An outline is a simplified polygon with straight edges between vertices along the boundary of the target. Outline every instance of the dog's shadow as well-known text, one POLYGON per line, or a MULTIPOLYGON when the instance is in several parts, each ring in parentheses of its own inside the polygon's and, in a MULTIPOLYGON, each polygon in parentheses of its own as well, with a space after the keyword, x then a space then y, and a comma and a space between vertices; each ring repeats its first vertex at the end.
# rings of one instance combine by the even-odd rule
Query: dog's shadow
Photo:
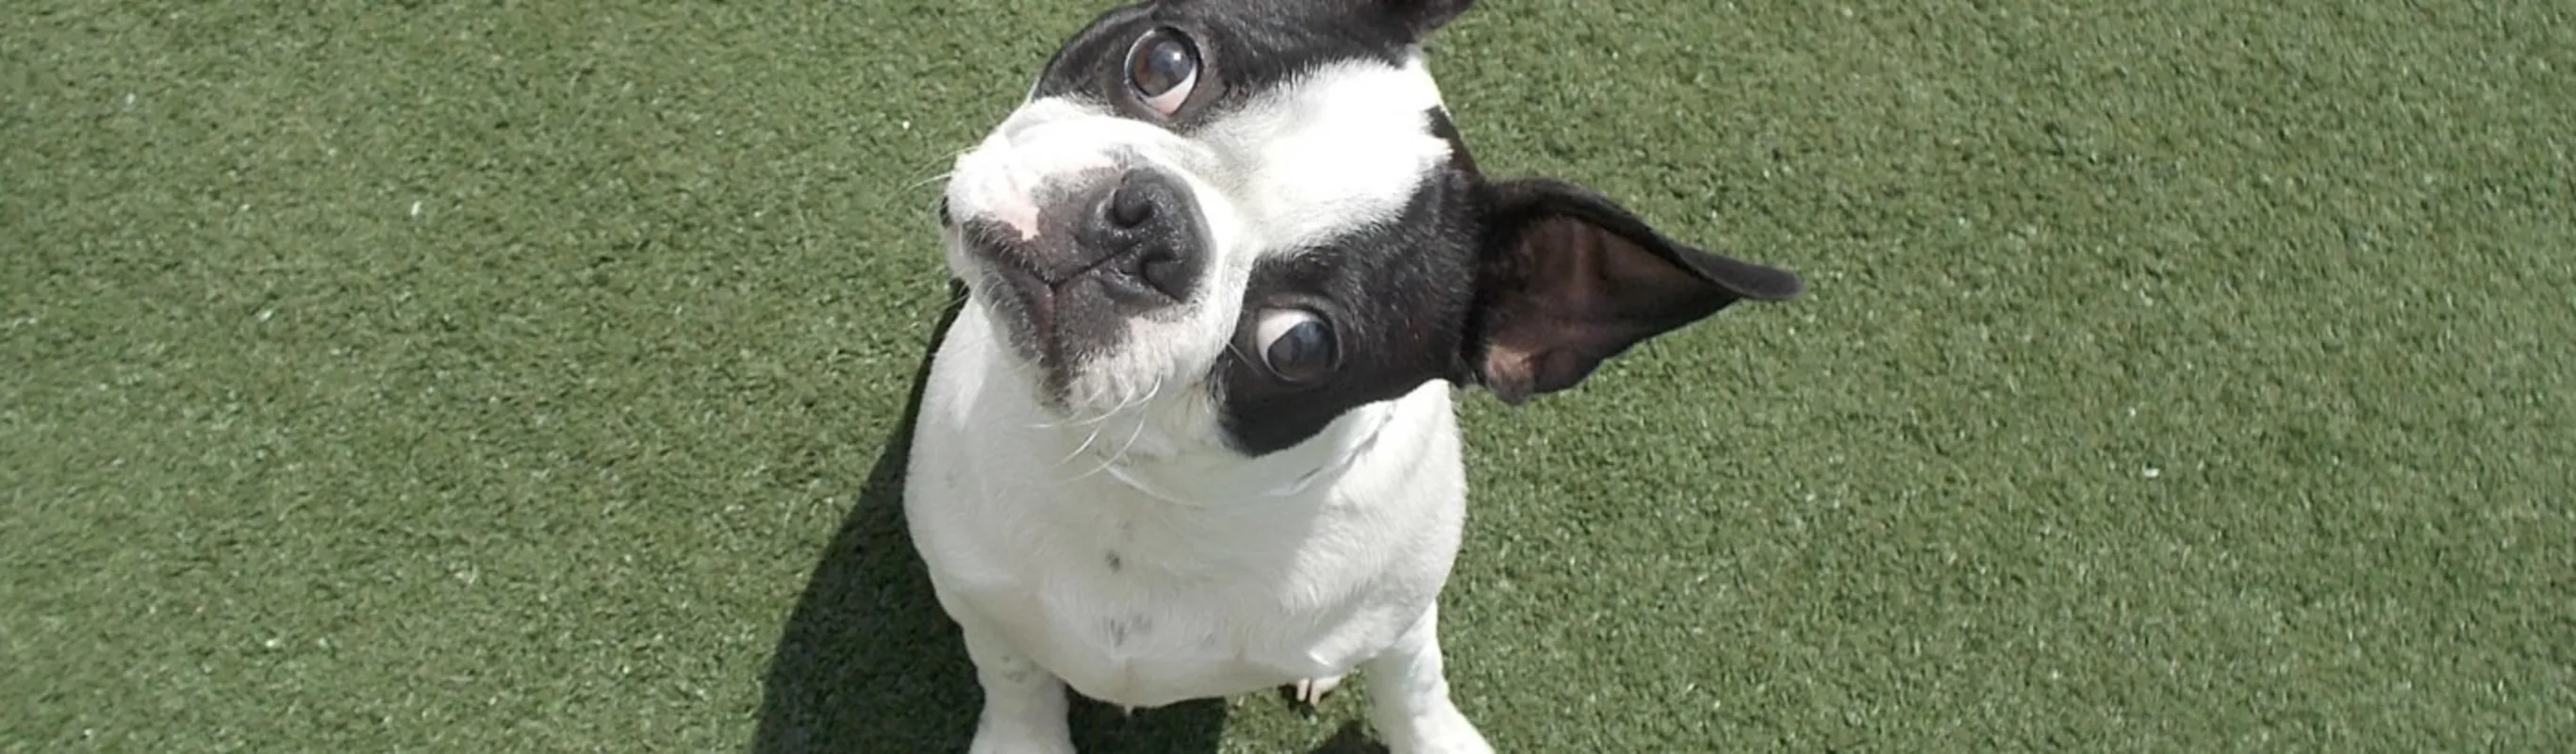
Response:
MULTIPOLYGON (((961 752, 967 749, 982 700, 976 678, 956 629, 937 604, 928 575, 911 542, 902 514, 902 490, 913 428, 931 358, 960 307, 952 303, 944 313, 914 373, 903 414, 787 620, 767 671, 752 752, 961 752)), ((1128 714, 1076 696, 1071 722, 1079 751, 1192 754, 1217 751, 1227 715, 1223 700, 1203 700, 1128 714)), ((1346 728, 1317 753, 1377 750, 1356 728, 1346 728)), ((952 284, 951 301, 963 301, 963 294, 952 284)))

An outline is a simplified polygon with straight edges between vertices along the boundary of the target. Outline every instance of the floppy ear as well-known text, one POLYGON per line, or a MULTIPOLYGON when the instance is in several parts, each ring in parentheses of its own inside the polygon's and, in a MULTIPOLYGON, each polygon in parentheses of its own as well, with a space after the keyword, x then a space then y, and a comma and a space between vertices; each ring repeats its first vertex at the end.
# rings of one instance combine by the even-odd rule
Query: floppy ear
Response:
POLYGON ((1798 296, 1803 282, 1793 273, 1711 253, 1668 239, 1613 202, 1581 186, 1546 178, 1492 183, 1478 278, 1477 304, 1470 316, 1466 358, 1478 381, 1510 404, 1576 385, 1608 359, 1639 342, 1709 316, 1740 299, 1782 300, 1798 296))

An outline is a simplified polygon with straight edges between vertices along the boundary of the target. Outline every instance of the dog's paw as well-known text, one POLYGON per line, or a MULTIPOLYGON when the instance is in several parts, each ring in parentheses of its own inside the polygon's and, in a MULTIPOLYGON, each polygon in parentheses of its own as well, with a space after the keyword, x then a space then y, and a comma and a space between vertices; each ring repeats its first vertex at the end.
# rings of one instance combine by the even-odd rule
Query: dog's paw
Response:
POLYGON ((1295 703, 1310 707, 1319 705, 1323 699, 1341 684, 1343 676, 1337 675, 1320 678, 1300 680, 1286 689, 1295 703))

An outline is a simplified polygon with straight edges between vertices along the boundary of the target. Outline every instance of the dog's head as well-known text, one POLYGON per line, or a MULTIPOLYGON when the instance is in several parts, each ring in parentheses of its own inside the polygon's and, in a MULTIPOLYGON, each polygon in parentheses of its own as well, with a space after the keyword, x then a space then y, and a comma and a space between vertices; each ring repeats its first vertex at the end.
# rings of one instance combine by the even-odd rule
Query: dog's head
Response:
POLYGON ((1136 416, 1153 449, 1216 446, 1252 458, 1299 445, 1358 407, 1398 397, 1434 380, 1485 387, 1510 402, 1577 385, 1607 357, 1745 299, 1788 299, 1802 286, 1794 274, 1709 253, 1666 237, 1610 200, 1576 185, 1545 179, 1488 181, 1468 155, 1419 52, 1423 38, 1464 10, 1473 0, 1166 0, 1113 9, 1084 28, 1049 61, 1024 103, 957 165, 939 206, 949 268, 966 286, 1041 403, 1068 417, 1136 416))

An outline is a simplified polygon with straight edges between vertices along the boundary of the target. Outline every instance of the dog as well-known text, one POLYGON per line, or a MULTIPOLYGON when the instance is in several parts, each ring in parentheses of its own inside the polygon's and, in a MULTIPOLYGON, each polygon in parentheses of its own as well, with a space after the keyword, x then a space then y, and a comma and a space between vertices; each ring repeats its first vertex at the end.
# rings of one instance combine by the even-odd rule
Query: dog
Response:
POLYGON ((1460 543, 1466 492, 1453 392, 1481 387, 1510 405, 1578 385, 1607 358, 1743 300, 1788 300, 1802 291, 1798 275, 1674 241, 1605 196, 1573 183, 1541 178, 1490 180, 1477 169, 1426 67, 1421 44, 1473 0, 1157 0, 1109 10, 1077 33, 1048 61, 1021 105, 953 166, 937 210, 946 266, 966 298, 931 358, 904 493, 907 522, 943 610, 958 624, 984 696, 970 752, 1071 752, 1066 689, 1130 709, 1287 686, 1308 703, 1360 671, 1377 736, 1395 752, 1483 752, 1491 748, 1452 702, 1437 634, 1437 601, 1460 543))

